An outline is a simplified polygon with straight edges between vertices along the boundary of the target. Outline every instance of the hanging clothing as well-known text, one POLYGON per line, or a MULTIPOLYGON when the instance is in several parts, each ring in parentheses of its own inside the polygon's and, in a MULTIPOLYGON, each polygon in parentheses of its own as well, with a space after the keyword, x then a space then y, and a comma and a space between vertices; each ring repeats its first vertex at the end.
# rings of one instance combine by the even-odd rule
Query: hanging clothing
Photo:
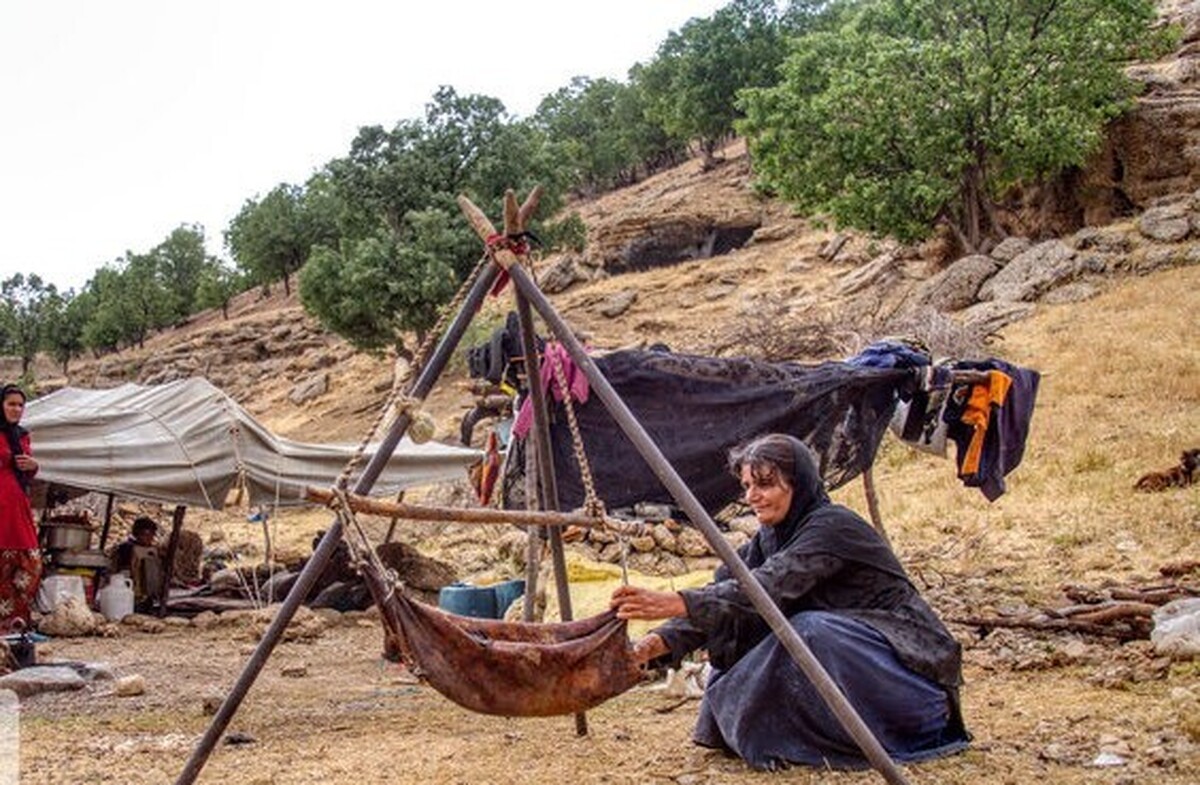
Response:
POLYGON ((28 486, 35 472, 23 472, 16 468, 15 455, 31 454, 29 433, 19 426, 9 425, 0 428, 5 432, 0 440, 0 631, 7 631, 17 619, 28 625, 41 574, 41 565, 37 532, 28 495, 28 486))
MULTIPOLYGON (((542 388, 547 395, 547 401, 563 402, 568 394, 578 405, 588 402, 590 387, 585 374, 575 364, 565 347, 555 341, 545 345, 543 360, 540 370, 542 388), (558 379, 556 368, 561 368, 566 387, 566 394, 558 379)), ((513 435, 519 438, 524 438, 533 425, 532 397, 527 395, 519 408, 512 430, 513 435)))
MULTIPOLYGON (((813 650, 890 754, 901 760, 916 760, 961 750, 968 740, 959 709, 958 690, 961 680, 961 648, 912 584, 892 551, 873 528, 852 511, 829 501, 815 462, 803 444, 794 439, 797 469, 792 479, 793 501, 784 521, 763 528, 738 552, 761 584, 813 650)), ((782 664, 790 658, 727 568, 721 567, 708 587, 681 591, 688 614, 654 630, 669 647, 671 662, 700 647, 706 648, 715 671, 694 737, 701 744, 728 748, 758 768, 770 768, 790 763, 854 767, 868 763, 829 713, 806 677, 782 664)))
POLYGON ((895 436, 914 448, 941 457, 945 457, 948 439, 947 432, 948 428, 943 416, 951 389, 951 369, 945 365, 921 367, 918 388, 907 401, 901 397, 889 426, 895 436))
POLYGON ((979 488, 989 501, 994 501, 1006 491, 1005 477, 1019 465, 1023 456, 1040 380, 1039 372, 994 359, 979 361, 963 361, 955 364, 955 368, 988 371, 988 382, 955 388, 944 410, 948 437, 955 442, 959 477, 966 486, 979 488))

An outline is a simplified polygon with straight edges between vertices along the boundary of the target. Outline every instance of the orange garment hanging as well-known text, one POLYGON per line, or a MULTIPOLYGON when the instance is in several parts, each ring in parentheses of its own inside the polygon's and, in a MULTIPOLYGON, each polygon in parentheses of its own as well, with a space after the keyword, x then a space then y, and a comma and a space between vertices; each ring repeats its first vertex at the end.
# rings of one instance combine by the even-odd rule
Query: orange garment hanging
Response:
POLYGON ((959 469, 959 477, 965 477, 976 474, 979 470, 984 442, 993 408, 1003 406, 1012 385, 1012 378, 1000 371, 989 370, 987 384, 977 384, 973 385, 961 418, 963 423, 973 428, 973 434, 966 453, 959 469))

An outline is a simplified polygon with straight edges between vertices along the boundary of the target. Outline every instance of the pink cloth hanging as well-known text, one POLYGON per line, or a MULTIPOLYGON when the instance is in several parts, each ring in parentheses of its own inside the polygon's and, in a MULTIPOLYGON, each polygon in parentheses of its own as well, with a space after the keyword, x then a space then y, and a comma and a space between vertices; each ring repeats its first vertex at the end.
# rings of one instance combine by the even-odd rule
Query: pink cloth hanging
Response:
MULTIPOLYGON (((562 389, 556 378, 555 367, 561 365, 571 397, 579 403, 586 403, 589 395, 590 387, 585 374, 575 364, 566 349, 558 342, 546 343, 540 373, 540 380, 543 390, 548 391, 555 401, 563 401, 562 389)), ((520 408, 514 423, 513 432, 518 438, 524 438, 533 424, 532 400, 527 395, 520 408)))

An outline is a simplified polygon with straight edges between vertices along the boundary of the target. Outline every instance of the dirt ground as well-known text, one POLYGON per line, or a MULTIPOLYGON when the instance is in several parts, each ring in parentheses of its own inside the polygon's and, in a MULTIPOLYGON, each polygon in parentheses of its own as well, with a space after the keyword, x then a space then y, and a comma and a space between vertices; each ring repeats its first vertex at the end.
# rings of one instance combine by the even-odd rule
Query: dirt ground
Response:
MULTIPOLYGON (((761 773, 687 741, 697 708, 647 684, 588 713, 588 735, 579 738, 571 718, 509 719, 469 714, 413 680, 402 668, 380 659, 380 625, 368 615, 347 614, 313 639, 280 643, 227 731, 245 742, 219 744, 197 781, 273 785, 297 783, 677 783, 684 785, 781 781, 801 783, 882 783, 877 772, 840 773, 795 769, 782 774, 761 773)), ((975 737, 972 749, 962 755, 905 769, 911 783, 1159 783, 1175 785, 1200 781, 1196 695, 1183 684, 1196 685, 1197 665, 1177 662, 1165 677, 1103 679, 1116 666, 1137 669, 1150 661, 1137 643, 1121 654, 1107 647, 1045 639, 1033 644, 996 632, 985 642, 968 640, 964 709, 975 737), (1101 767, 1092 764, 1105 751, 1120 755, 1125 765, 1101 767)), ((157 785, 174 781, 209 721, 204 705, 231 685, 253 649, 255 624, 245 619, 201 630, 189 626, 149 625, 150 631, 123 625, 119 637, 61 640, 43 646, 43 658, 107 662, 119 676, 142 675, 146 692, 129 698, 112 695, 113 682, 97 681, 81 692, 39 695, 22 703, 20 782, 30 785, 93 782, 157 785)))
MULTIPOLYGON (((1147 495, 1132 492, 1133 480, 1145 471, 1169 467, 1183 449, 1200 446, 1200 356, 1194 330, 1200 265, 1118 282, 1096 279, 1097 297, 1087 302, 1040 307, 1037 316, 1006 329, 992 347, 995 355, 1044 373, 1029 448, 1004 497, 992 505, 956 480, 951 462, 886 441, 874 467, 883 517, 901 559, 944 619, 1062 605, 1064 584, 1154 584, 1166 562, 1200 561, 1200 486, 1147 495)), ((794 769, 782 774, 758 773, 688 741, 697 708, 647 684, 588 713, 589 733, 579 738, 571 718, 509 719, 470 715, 381 660, 382 632, 372 616, 341 616, 313 637, 281 643, 228 728, 243 743, 218 745, 198 782, 279 785, 295 783, 643 783, 691 785, 726 783, 882 783, 877 772, 842 773, 794 769)), ((975 742, 963 755, 904 769, 911 783, 1084 783, 1192 785, 1200 781, 1200 662, 1157 658, 1148 644, 1005 628, 982 637, 972 625, 949 624, 965 649, 964 713, 975 742)), ((245 617, 201 628, 181 622, 118 627, 116 636, 55 640, 40 647, 42 659, 104 661, 120 676, 142 675, 145 693, 118 698, 111 682, 95 682, 80 692, 36 695, 21 702, 21 784, 104 782, 156 785, 174 782, 212 717, 205 709, 234 683, 254 649, 257 625, 245 617)), ((818 235, 753 246, 738 256, 606 279, 558 298, 569 318, 612 347, 654 337, 681 349, 701 350, 707 335, 731 326, 738 309, 758 309, 772 290, 796 299, 827 272, 792 263, 811 259, 818 235), (620 323, 596 315, 597 305, 624 287, 639 290, 639 300, 620 323)), ((363 358, 337 370, 332 393, 302 408, 286 403, 287 378, 246 403, 283 435, 356 442, 390 365, 363 358)), ((428 401, 443 432, 453 435, 467 398, 451 384, 428 401)), ((476 554, 487 542, 414 542, 426 554, 452 561, 470 577, 465 544, 476 554)), ((290 548, 304 546, 329 515, 320 511, 282 520, 290 548)), ((860 483, 838 491, 836 499, 866 514, 860 483)), ((251 532, 242 510, 225 528, 251 532)), ((1200 570, 1181 579, 1200 586, 1200 570)))
MULTIPOLYGON (((875 465, 882 512, 899 555, 938 611, 947 619, 1061 605, 1063 584, 1154 584, 1166 562, 1199 561, 1200 489, 1191 486, 1148 496, 1131 491, 1132 480, 1147 468, 1166 465, 1200 434, 1200 359, 1192 330, 1200 268, 1191 267, 1126 283, 1088 303, 1055 308, 1007 332, 1003 355, 1045 374, 1030 448, 1006 495, 993 505, 956 481, 949 463, 887 441, 875 465), (1104 352, 1096 352, 1093 336, 1103 336, 1104 352)), ((760 773, 688 742, 697 707, 649 686, 633 690, 588 713, 589 734, 578 738, 571 718, 509 719, 472 715, 416 683, 402 670, 381 660, 381 628, 370 615, 346 614, 311 636, 280 644, 228 729, 247 743, 218 745, 198 782, 261 785, 304 783, 650 783, 686 785, 771 782, 882 783, 877 772, 841 773, 796 769, 780 774, 760 773)), ((1200 781, 1200 661, 1158 658, 1149 643, 1000 628, 983 637, 975 627, 950 623, 965 648, 964 714, 975 741, 966 754, 905 769, 911 783, 1086 783, 1190 785, 1200 781)), ((26 785, 104 782, 155 785, 174 782, 210 720, 204 706, 230 688, 252 653, 260 623, 224 617, 207 629, 181 621, 117 627, 117 636, 55 640, 40 647, 42 659, 104 661, 120 676, 142 675, 144 694, 118 698, 110 682, 95 682, 80 692, 38 695, 22 701, 20 716, 20 781, 26 785)), ((326 516, 317 510, 282 524, 300 544, 326 516)), ((433 541, 416 543, 436 556, 449 558, 479 544, 457 539, 452 550, 437 551, 433 541)), ((838 500, 865 511, 860 484, 839 490, 838 500)), ((1195 586, 1200 570, 1180 579, 1195 586)))

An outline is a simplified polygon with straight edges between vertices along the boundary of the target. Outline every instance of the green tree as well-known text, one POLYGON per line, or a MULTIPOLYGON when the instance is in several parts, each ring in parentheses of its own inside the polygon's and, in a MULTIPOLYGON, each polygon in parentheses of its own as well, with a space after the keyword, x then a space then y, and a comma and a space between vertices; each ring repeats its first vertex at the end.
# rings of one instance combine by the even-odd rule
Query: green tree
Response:
POLYGON ((47 313, 52 310, 59 296, 55 286, 46 284, 35 274, 25 275, 18 273, 0 283, 0 297, 4 298, 0 316, 4 323, 4 331, 7 337, 6 348, 21 358, 22 378, 31 379, 31 368, 44 339, 47 313))
POLYGON ((1013 185, 1038 179, 1083 162, 1099 144, 1105 123, 1127 108, 1135 89, 1121 69, 1149 41, 1155 6, 1151 0, 963 0, 878 0, 855 4, 839 28, 811 33, 794 41, 777 86, 747 90, 740 99, 748 117, 738 128, 749 137, 752 158, 761 183, 809 212, 826 211, 844 225, 912 240, 926 236, 937 223, 949 227, 965 249, 974 250, 1002 234, 995 201, 1013 185))
POLYGON ((153 253, 140 254, 128 251, 124 257, 102 267, 88 283, 85 289, 93 298, 88 319, 83 331, 84 345, 96 352, 113 351, 122 344, 143 346, 146 337, 153 331, 172 324, 171 296, 160 277, 157 256, 153 253))
POLYGON ((660 46, 655 58, 639 72, 642 86, 648 98, 648 112, 670 136, 680 139, 698 139, 707 164, 711 164, 718 145, 734 131, 733 122, 741 116, 734 98, 740 89, 771 86, 776 82, 776 71, 786 53, 786 40, 779 10, 774 0, 734 0, 709 17, 691 19, 678 31, 672 31, 660 46))
POLYGON ((330 329, 345 337, 359 349, 376 351, 392 347, 405 354, 404 331, 415 331, 419 343, 437 318, 439 306, 451 298, 461 278, 451 262, 461 251, 462 235, 452 227, 456 218, 440 210, 426 210, 406 216, 407 242, 398 245, 385 230, 365 239, 346 239, 337 251, 321 245, 300 275, 300 296, 305 308, 330 329))
POLYGON ((200 273, 196 294, 196 304, 199 309, 220 308, 224 319, 230 318, 228 308, 232 297, 244 289, 244 279, 234 270, 215 258, 211 258, 200 273))
POLYGON ((125 335, 125 304, 122 294, 121 273, 114 264, 107 264, 98 269, 86 285, 82 294, 90 299, 91 305, 84 327, 82 336, 85 347, 98 354, 117 350, 125 335))
POLYGON ((128 251, 120 277, 120 291, 126 316, 123 338, 142 347, 146 338, 153 331, 167 326, 173 322, 172 298, 160 275, 159 260, 155 253, 137 254, 128 251))
POLYGON ((172 322, 185 318, 197 309, 196 299, 202 272, 212 259, 205 249, 205 234, 202 226, 195 224, 179 226, 161 243, 151 251, 156 263, 156 274, 162 283, 168 299, 167 311, 172 322))
POLYGON ((71 291, 61 295, 57 294, 48 300, 48 307, 45 315, 44 346, 59 364, 64 375, 68 375, 70 361, 81 354, 86 347, 83 339, 85 326, 91 315, 94 305, 94 296, 87 290, 78 294, 71 291))
POLYGON ((289 184, 280 184, 260 200, 249 199, 232 221, 225 234, 226 244, 238 266, 251 281, 265 285, 282 277, 286 294, 290 295, 290 275, 302 268, 316 243, 326 241, 336 231, 322 221, 328 217, 324 212, 310 212, 303 188, 289 184))
POLYGON ((310 190, 325 215, 336 215, 341 236, 338 242, 321 242, 300 278, 302 304, 327 327, 362 348, 403 347, 403 331, 422 333, 432 325, 435 314, 480 258, 481 246, 455 204, 457 194, 465 194, 488 213, 498 216, 505 187, 527 192, 536 182, 545 186, 541 214, 551 214, 561 202, 564 177, 535 127, 509 119, 500 101, 486 96, 460 95, 448 86, 439 89, 420 120, 403 120, 389 131, 377 126, 361 128, 347 156, 330 162, 310 190))

